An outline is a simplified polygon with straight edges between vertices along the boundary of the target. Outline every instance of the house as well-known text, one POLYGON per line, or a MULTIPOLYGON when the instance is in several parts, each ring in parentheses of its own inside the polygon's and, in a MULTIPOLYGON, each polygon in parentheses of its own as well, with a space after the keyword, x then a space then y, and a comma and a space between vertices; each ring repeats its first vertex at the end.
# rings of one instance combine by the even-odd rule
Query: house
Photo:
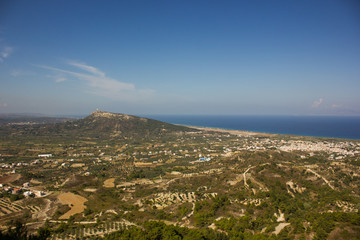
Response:
POLYGON ((45 195, 45 193, 41 191, 34 191, 35 196, 37 197, 41 197, 45 195))
POLYGON ((34 193, 31 191, 27 191, 22 194, 26 197, 29 197, 34 196, 34 193))
POLYGON ((38 157, 46 158, 51 157, 52 157, 52 154, 39 154, 38 157))
POLYGON ((201 162, 209 161, 212 159, 210 158, 202 157, 198 160, 201 162))
POLYGON ((19 194, 21 191, 21 189, 15 188, 14 190, 13 188, 12 194, 19 194))

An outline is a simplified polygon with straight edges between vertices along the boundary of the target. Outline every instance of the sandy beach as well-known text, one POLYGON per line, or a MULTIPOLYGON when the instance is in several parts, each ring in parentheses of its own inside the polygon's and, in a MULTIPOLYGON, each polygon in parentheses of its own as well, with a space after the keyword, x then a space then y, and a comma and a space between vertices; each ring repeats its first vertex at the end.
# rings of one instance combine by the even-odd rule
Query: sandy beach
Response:
POLYGON ((263 133, 253 132, 237 130, 226 129, 207 127, 202 127, 185 125, 185 126, 203 131, 212 131, 217 132, 228 133, 233 135, 248 136, 274 136, 278 134, 263 133))

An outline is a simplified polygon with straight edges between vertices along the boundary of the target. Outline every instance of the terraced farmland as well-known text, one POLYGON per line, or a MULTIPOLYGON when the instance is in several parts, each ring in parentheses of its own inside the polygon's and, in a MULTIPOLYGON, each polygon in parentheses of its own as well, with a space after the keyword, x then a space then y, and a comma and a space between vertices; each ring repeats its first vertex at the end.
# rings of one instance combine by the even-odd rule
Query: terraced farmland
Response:
POLYGON ((30 205, 23 207, 25 206, 19 205, 22 203, 12 202, 8 199, 1 198, 0 201, 0 216, 4 216, 5 215, 19 212, 26 209, 30 210, 31 213, 35 213, 40 211, 40 207, 38 206, 30 206, 30 205))

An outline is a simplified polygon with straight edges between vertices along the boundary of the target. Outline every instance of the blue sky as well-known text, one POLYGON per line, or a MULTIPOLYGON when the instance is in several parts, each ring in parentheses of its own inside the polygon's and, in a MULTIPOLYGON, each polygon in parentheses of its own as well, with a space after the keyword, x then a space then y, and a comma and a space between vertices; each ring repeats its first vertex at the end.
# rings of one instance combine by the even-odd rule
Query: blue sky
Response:
POLYGON ((356 0, 317 0, 287 1, 273 0, 235 1, 187 0, 159 1, 155 0, 133 1, 14 1, 2 0, 0 6, 0 113, 87 114, 96 109, 131 114, 216 114, 313 115, 360 115, 360 2, 356 0))

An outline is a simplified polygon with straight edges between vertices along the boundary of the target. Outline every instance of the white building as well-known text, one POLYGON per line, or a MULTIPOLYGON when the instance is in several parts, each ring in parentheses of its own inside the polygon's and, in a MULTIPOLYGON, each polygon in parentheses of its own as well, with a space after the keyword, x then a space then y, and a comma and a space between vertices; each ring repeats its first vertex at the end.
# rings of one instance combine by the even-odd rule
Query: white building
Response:
POLYGON ((42 158, 52 157, 52 154, 39 154, 38 157, 44 157, 42 158))

